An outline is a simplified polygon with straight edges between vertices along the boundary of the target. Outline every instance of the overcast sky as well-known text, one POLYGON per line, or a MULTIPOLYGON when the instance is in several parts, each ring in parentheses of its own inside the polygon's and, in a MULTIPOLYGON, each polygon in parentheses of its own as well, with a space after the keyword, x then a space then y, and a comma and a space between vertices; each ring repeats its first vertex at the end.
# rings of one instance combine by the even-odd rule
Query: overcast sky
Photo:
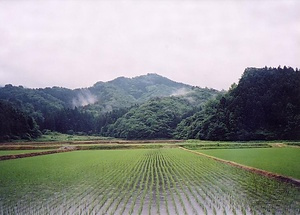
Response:
POLYGON ((293 0, 245 0, 219 1, 207 0, 139 1, 98 1, 77 0, 73 1, 59 0, 0 0, 0 86, 8 83, 30 87, 61 86, 71 88, 75 88, 91 86, 98 81, 108 81, 120 76, 132 77, 149 73, 156 73, 176 81, 202 87, 207 87, 227 90, 233 82, 237 82, 246 67, 283 66, 300 67, 300 0, 293 0))

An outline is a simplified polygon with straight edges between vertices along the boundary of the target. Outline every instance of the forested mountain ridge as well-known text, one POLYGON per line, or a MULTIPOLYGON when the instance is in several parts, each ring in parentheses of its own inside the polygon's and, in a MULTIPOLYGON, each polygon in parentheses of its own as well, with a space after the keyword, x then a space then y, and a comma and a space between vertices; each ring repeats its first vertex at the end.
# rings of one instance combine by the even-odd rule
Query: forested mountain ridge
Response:
POLYGON ((20 104, 29 106, 26 108, 34 108, 34 110, 41 110, 42 113, 48 107, 51 109, 56 109, 80 107, 85 107, 85 110, 88 110, 97 114, 108 112, 115 109, 129 107, 135 104, 140 104, 152 98, 158 97, 179 96, 203 97, 203 95, 218 94, 218 90, 194 87, 186 84, 176 82, 156 74, 148 74, 132 78, 120 77, 108 82, 98 82, 91 87, 71 90, 66 88, 58 87, 51 87, 35 89, 25 88, 22 86, 13 86, 10 84, 5 85, 5 87, 0 88, 0 99, 9 101, 18 105, 20 104))
MULTIPOLYGON (((96 114, 108 112, 115 109, 129 107, 135 104, 140 104, 147 101, 152 98, 157 97, 166 97, 176 93, 181 90, 187 92, 192 91, 192 86, 172 81, 166 78, 156 74, 146 74, 148 75, 139 76, 134 78, 130 78, 120 77, 111 81, 107 82, 97 82, 94 86, 86 89, 92 94, 89 95, 94 97, 95 101, 92 106, 86 106, 84 110, 90 111, 96 114)), ((212 92, 218 92, 211 89, 212 92)))
POLYGON ((110 136, 115 137, 129 139, 146 139, 169 138, 173 138, 173 133, 179 123, 185 118, 200 110, 201 108, 201 104, 199 101, 198 106, 192 104, 188 99, 180 97, 176 97, 154 98, 146 102, 139 106, 130 109, 127 113, 120 117, 114 122, 102 127, 101 133, 106 136, 110 136))
POLYGON ((150 74, 133 78, 127 78, 121 77, 108 82, 98 82, 93 87, 72 90, 58 87, 39 89, 29 89, 10 85, 0 88, 1 114, 1 129, 8 125, 10 129, 3 129, 1 139, 8 139, 21 137, 29 139, 38 136, 40 130, 47 129, 64 133, 80 132, 127 139, 148 139, 167 138, 190 139, 221 140, 273 140, 277 139, 294 140, 300 140, 300 70, 288 67, 266 68, 246 68, 238 84, 233 84, 227 93, 211 89, 195 87, 175 82, 155 74, 150 74), (15 129, 24 131, 20 133, 13 131, 15 129))
POLYGON ((51 87, 35 89, 31 89, 20 86, 13 86, 8 84, 4 87, 0 88, 0 99, 10 103, 15 108, 33 118, 35 122, 39 125, 40 130, 47 129, 62 132, 76 132, 95 133, 99 134, 104 126, 114 122, 133 107, 144 103, 153 98, 160 98, 172 96, 185 98, 189 101, 188 105, 196 108, 219 93, 217 90, 204 88, 195 87, 170 80, 156 74, 148 74, 132 78, 127 78, 121 77, 108 82, 98 82, 91 87, 72 90, 60 87, 51 87))
POLYGON ((224 95, 218 97, 215 101, 209 102, 203 110, 184 120, 178 125, 175 136, 178 138, 193 138, 213 140, 264 140, 285 139, 300 140, 300 74, 299 70, 288 67, 280 68, 269 68, 265 67, 260 69, 254 68, 247 68, 239 81, 238 85, 233 85, 231 89, 224 95))

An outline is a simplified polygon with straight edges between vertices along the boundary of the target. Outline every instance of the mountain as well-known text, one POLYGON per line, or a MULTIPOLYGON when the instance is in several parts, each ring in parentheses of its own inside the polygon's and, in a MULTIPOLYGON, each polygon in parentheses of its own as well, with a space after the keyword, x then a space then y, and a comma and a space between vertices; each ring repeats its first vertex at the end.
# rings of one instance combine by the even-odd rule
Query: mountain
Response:
POLYGON ((120 117, 115 121, 102 128, 102 135, 120 138, 131 139, 154 139, 171 138, 173 137, 173 133, 178 124, 183 119, 191 115, 197 111, 201 109, 201 102, 196 105, 191 104, 189 100, 181 97, 171 97, 153 98, 139 106, 132 108, 126 113, 120 117))
POLYGON ((72 90, 60 87, 51 87, 35 89, 31 89, 20 86, 13 86, 8 84, 4 87, 0 88, 0 99, 8 102, 16 108, 34 119, 39 126, 41 130, 46 129, 63 132, 82 131, 88 133, 97 133, 101 131, 103 121, 107 126, 108 122, 114 123, 116 116, 121 117, 125 112, 130 110, 131 107, 138 106, 154 98, 180 97, 185 99, 187 105, 193 107, 200 107, 203 103, 219 94, 218 90, 190 86, 186 84, 175 82, 169 79, 156 74, 148 74, 132 78, 120 77, 108 82, 98 82, 91 87, 72 90))
POLYGON ((58 110, 64 108, 84 107, 84 110, 90 111, 96 114, 107 112, 119 108, 129 107, 135 104, 140 104, 154 97, 181 96, 189 94, 189 96, 196 97, 203 97, 203 95, 217 94, 218 90, 197 88, 182 83, 178 83, 156 74, 149 74, 132 78, 120 77, 108 82, 98 82, 91 87, 72 90, 65 88, 57 87, 38 89, 29 89, 21 86, 17 87, 9 84, 2 88, 0 88, 0 99, 7 100, 24 105, 31 111, 37 110, 43 113, 48 108, 58 110))
POLYGON ((19 86, 6 85, 0 89, 0 140, 24 138, 34 138, 40 134, 39 130, 47 129, 71 134, 77 132, 129 139, 145 139, 168 138, 188 139, 195 138, 209 140, 274 140, 279 139, 300 140, 300 70, 289 67, 266 68, 246 68, 238 84, 233 84, 229 92, 220 92, 216 90, 196 87, 176 82, 155 74, 149 74, 133 78, 120 77, 109 82, 98 82, 91 87, 72 90, 65 88, 57 87, 38 89, 30 89, 19 86))
MULTIPOLYGON (((147 75, 130 78, 121 77, 111 81, 107 82, 100 82, 96 83, 93 87, 87 88, 85 94, 88 96, 84 96, 84 93, 78 91, 79 97, 84 98, 94 98, 94 102, 92 102, 92 105, 85 105, 84 110, 97 114, 106 112, 120 108, 129 107, 135 104, 141 104, 147 101, 152 98, 158 97, 179 96, 190 96, 197 100, 197 95, 200 97, 214 95, 218 93, 218 90, 196 88, 185 84, 172 81, 164 77, 160 76, 156 74, 147 74, 147 75)), ((80 106, 80 102, 77 102, 78 106, 80 106)), ((76 101, 82 100, 81 98, 76 101)))
POLYGON ((299 70, 288 67, 280 68, 246 68, 238 84, 233 86, 224 96, 219 96, 216 100, 209 102, 203 110, 190 117, 185 119, 179 124, 175 133, 177 138, 195 138, 213 140, 276 140, 281 139, 300 140, 300 74, 299 70))

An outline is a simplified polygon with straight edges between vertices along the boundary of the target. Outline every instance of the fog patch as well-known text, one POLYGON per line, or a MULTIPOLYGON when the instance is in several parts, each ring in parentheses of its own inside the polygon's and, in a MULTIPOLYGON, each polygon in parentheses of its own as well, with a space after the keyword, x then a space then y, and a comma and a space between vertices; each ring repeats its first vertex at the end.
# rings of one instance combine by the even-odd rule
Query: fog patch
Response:
POLYGON ((96 96, 91 93, 88 89, 81 89, 78 93, 76 97, 74 99, 73 97, 72 103, 73 107, 76 107, 87 106, 87 105, 96 103, 98 100, 96 96))
POLYGON ((185 97, 185 98, 188 102, 192 104, 196 102, 195 98, 194 98, 190 96, 189 97, 185 97))
POLYGON ((185 96, 191 92, 191 90, 186 88, 181 88, 179 89, 174 91, 171 95, 172 96, 177 96, 177 97, 181 96, 185 96))

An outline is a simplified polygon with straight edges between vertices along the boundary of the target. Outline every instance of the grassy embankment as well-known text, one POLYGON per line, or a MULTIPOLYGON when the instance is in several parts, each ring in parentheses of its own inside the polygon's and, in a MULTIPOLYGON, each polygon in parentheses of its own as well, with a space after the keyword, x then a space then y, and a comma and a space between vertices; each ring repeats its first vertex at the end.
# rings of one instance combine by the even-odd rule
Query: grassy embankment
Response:
POLYGON ((185 148, 192 150, 205 149, 226 149, 245 148, 265 148, 272 147, 272 142, 261 141, 259 142, 255 141, 245 142, 222 141, 212 141, 194 140, 188 140, 183 143, 179 143, 178 145, 185 148))
POLYGON ((41 152, 46 151, 48 150, 0 150, 0 156, 9 155, 23 154, 30 153, 41 152))

